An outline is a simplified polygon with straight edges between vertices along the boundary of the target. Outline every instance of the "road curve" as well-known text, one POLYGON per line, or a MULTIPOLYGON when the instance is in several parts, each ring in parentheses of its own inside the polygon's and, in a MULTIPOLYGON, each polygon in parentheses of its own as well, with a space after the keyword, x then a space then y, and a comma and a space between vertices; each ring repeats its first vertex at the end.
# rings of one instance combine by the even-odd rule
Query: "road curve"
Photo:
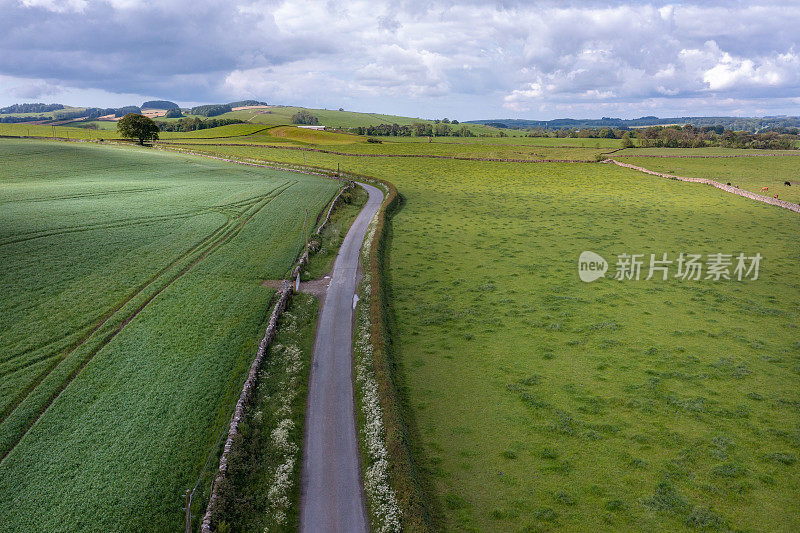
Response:
POLYGON ((365 533, 369 530, 360 471, 360 461, 355 423, 355 408, 352 371, 353 307, 360 262, 360 250, 370 221, 377 211, 383 199, 381 189, 361 183, 370 196, 345 237, 335 261, 327 294, 323 304, 317 330, 310 375, 304 435, 300 503, 300 531, 311 533, 332 532, 365 533))

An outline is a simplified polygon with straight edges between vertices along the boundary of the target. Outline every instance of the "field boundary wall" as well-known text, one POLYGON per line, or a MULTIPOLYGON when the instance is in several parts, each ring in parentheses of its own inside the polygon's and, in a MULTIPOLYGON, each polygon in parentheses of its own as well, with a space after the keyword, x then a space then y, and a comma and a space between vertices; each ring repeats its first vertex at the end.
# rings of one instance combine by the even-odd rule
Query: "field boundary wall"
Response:
MULTIPOLYGON (((279 297, 273 308, 263 337, 259 344, 254 360, 244 384, 231 419, 227 438, 220 459, 217 473, 212 484, 210 496, 202 522, 201 529, 202 533, 213 533, 212 522, 214 511, 218 498, 215 488, 227 475, 228 460, 235 439, 239 432, 239 425, 244 416, 257 384, 258 375, 267 351, 275 336, 280 316, 286 308, 289 298, 293 292, 294 279, 298 277, 308 260, 309 252, 309 246, 307 245, 292 271, 290 278, 278 292, 279 297)), ((317 229, 318 234, 328 222, 334 206, 344 191, 353 186, 350 182, 332 200, 325 219, 317 229)), ((322 212, 316 217, 318 222, 322 212)))
POLYGON ((795 212, 800 213, 800 204, 795 204, 784 200, 762 195, 718 182, 710 179, 685 177, 652 171, 645 168, 626 163, 622 163, 613 159, 606 159, 603 163, 611 163, 618 166, 635 170, 652 175, 681 181, 699 183, 710 185, 726 192, 734 194, 765 203, 788 209, 795 212))

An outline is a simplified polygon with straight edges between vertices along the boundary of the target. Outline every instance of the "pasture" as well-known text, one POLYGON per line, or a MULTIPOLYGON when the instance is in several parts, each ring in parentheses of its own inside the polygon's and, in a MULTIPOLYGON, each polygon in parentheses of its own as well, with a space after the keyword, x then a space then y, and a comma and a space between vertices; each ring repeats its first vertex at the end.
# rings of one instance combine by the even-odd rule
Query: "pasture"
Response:
MULTIPOLYGON (((301 246, 305 209, 315 216, 337 191, 336 183, 317 177, 221 163, 210 160, 143 149, 40 141, 1 140, 0 210, 0 324, 0 517, 0 530, 175 530, 182 526, 183 491, 194 486, 228 419, 264 328, 271 291, 259 282, 285 275, 301 246)), ((195 515, 200 511, 210 477, 204 477, 196 499, 195 515)))
MULTIPOLYGON (((706 529, 760 530, 766 522, 777 530, 796 530, 800 514, 798 382, 800 351, 797 335, 800 304, 798 215, 701 185, 659 178, 608 165, 499 163, 422 158, 367 158, 253 146, 221 146, 220 155, 333 168, 380 177, 396 184, 405 201, 392 220, 388 270, 393 311, 392 345, 422 468, 434 489, 429 499, 443 529, 464 531, 577 530, 594 523, 600 529, 663 531, 706 529), (600 280, 587 285, 577 277, 577 257, 584 250, 593 250, 609 260, 612 277, 617 254, 740 253, 765 257, 756 281, 600 280)), ((386 143, 368 149, 389 152, 395 148, 386 143)), ((672 167, 691 160, 662 160, 672 167)), ((215 147, 197 145, 191 149, 213 151, 215 147)), ((793 158, 751 158, 779 162, 793 158)))
MULTIPOLYGON (((646 157, 617 157, 617 153, 612 155, 620 161, 649 169, 654 171, 682 176, 712 179, 724 183, 729 183, 750 191, 771 196, 778 194, 779 198, 795 203, 800 202, 800 152, 785 151, 777 156, 760 155, 761 151, 753 157, 719 158, 668 158, 646 157), (761 193, 761 189, 766 186, 769 188, 768 192, 761 193), (785 185, 786 180, 790 182, 789 186, 785 185)), ((753 156, 753 150, 731 150, 731 152, 753 156)))

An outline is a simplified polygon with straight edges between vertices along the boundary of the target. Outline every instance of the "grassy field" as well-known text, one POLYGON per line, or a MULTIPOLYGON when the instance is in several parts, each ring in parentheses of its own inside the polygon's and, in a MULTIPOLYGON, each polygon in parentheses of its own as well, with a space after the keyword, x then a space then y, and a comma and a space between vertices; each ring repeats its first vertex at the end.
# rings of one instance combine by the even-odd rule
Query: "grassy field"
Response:
POLYGON ((396 179, 407 202, 394 221, 390 271, 398 326, 393 338, 420 433, 427 467, 440 494, 446 530, 577 529, 588 523, 610 528, 672 531, 708 525, 758 531, 767 520, 782 532, 797 529, 798 379, 800 352, 796 334, 800 296, 798 280, 798 222, 794 214, 721 194, 715 190, 611 170, 550 165, 503 170, 455 165, 415 173, 422 178, 396 179), (581 283, 576 276, 576 259, 581 250, 593 250, 608 258, 620 253, 759 252, 768 258, 760 280, 750 284, 670 281, 581 283))
POLYGON ((750 157, 759 156, 766 154, 774 154, 786 156, 799 156, 800 152, 792 150, 773 150, 751 149, 737 149, 718 147, 694 148, 666 148, 651 147, 647 148, 628 148, 614 152, 612 157, 651 156, 649 157, 662 156, 674 157, 679 156, 746 156, 750 157))
MULTIPOLYGON (((435 490, 434 504, 444 530, 583 530, 588 523, 597 528, 655 531, 722 529, 792 531, 800 527, 798 376, 800 372, 798 250, 800 227, 796 214, 699 185, 671 181, 607 165, 494 163, 416 158, 364 158, 256 147, 222 147, 225 155, 313 165, 378 176, 396 183, 405 201, 392 223, 389 270, 394 318, 392 346, 418 438, 419 458, 435 490), (614 265, 617 254, 744 253, 765 256, 757 281, 599 281, 587 285, 577 278, 577 257, 584 250, 595 250, 614 265)), ((752 158, 725 159, 745 174, 752 158)), ((663 160, 677 172, 673 165, 695 160, 663 160)), ((793 158, 758 158, 779 163, 793 158)))
POLYGON ((61 119, 64 115, 76 112, 83 112, 88 108, 82 107, 71 107, 67 106, 66 108, 51 111, 31 113, 6 113, 0 114, 0 117, 29 117, 34 119, 40 116, 50 117, 51 116, 56 120, 61 119))
MULTIPOLYGON (((267 147, 308 148, 337 152, 346 154, 370 156, 419 157, 478 159, 485 158, 515 160, 563 160, 594 161, 602 149, 585 147, 578 145, 562 145, 544 146, 521 144, 514 145, 506 144, 453 143, 445 141, 419 143, 400 137, 383 138, 383 143, 371 143, 358 136, 315 131, 301 130, 290 127, 282 127, 267 131, 232 139, 232 143, 248 145, 262 145, 267 147)), ((220 145, 220 139, 194 139, 177 135, 173 137, 163 137, 162 141, 166 144, 178 142, 183 143, 189 141, 192 145, 179 145, 190 150, 194 143, 220 145)), ((249 153, 253 149, 247 148, 241 153, 249 153)))
MULTIPOLYGON (((619 161, 643 167, 654 171, 688 177, 706 178, 738 186, 743 189, 771 196, 778 194, 781 199, 796 203, 800 202, 800 153, 790 156, 785 155, 774 157, 767 156, 730 158, 673 158, 619 157, 613 154, 619 161), (760 193, 763 186, 770 187, 767 193, 760 193), (785 185, 786 180, 790 182, 789 186, 785 185)), ((784 150, 784 154, 794 154, 784 150)), ((754 151, 736 151, 735 152, 752 152, 754 151)))
MULTIPOLYGON (((453 157, 592 160, 597 152, 616 149, 619 140, 518 138, 384 138, 381 145, 357 137, 279 128, 253 133, 247 125, 229 127, 230 139, 208 139, 213 129, 169 138, 186 142, 176 147, 228 157, 307 165, 377 176, 396 184, 405 201, 391 224, 389 275, 393 311, 392 346, 422 469, 435 493, 427 496, 442 529, 468 531, 610 529, 660 531, 721 529, 794 531, 800 527, 798 375, 800 371, 798 247, 800 228, 796 214, 707 187, 654 177, 608 165, 457 161, 453 157), (576 260, 582 250, 593 250, 614 264, 619 253, 762 253, 761 277, 754 281, 579 281, 576 260), (285 147, 324 149, 349 155, 296 150, 285 147), (437 157, 362 157, 358 154, 437 157)), ((121 287, 141 284, 171 264, 165 249, 182 251, 256 205, 258 195, 271 206, 246 224, 252 226, 298 185, 282 190, 280 180, 208 185, 201 191, 174 179, 114 180, 113 195, 97 188, 118 173, 103 160, 87 182, 42 171, 6 186, 2 247, 24 246, 4 275, 15 292, 42 255, 50 258, 37 283, 6 305, 3 344, 17 351, 0 365, 32 380, 75 342, 102 316, 96 309, 127 296, 121 287), (68 340, 52 333, 54 314, 74 332, 68 340), (57 190, 37 194, 24 187, 31 178, 57 190), (134 215, 114 226, 121 198, 134 215), (46 283, 58 275, 75 282, 63 291, 46 283), (111 237, 102 246, 88 236, 99 227, 111 237), (89 203, 95 207, 86 221, 73 218, 89 203), (227 196, 221 204, 208 199, 222 188, 227 196), (75 205, 72 212, 51 203, 54 198, 75 205), (131 259, 128 271, 107 267, 131 259), (149 241, 142 242, 140 223, 149 228, 149 241)), ((263 268, 264 257, 253 259, 246 240, 239 235, 173 283, 99 352, 0 466, 0 492, 15 486, 34 452, 45 457, 35 475, 64 479, 73 472, 44 450, 70 427, 71 464, 88 463, 95 471, 117 444, 76 439, 100 413, 119 418, 122 404, 103 405, 80 382, 90 369, 114 368, 91 384, 113 383, 114 401, 125 402, 132 426, 157 404, 135 401, 144 389, 199 403, 217 419, 146 428, 153 434, 176 435, 190 426, 207 448, 227 411, 205 380, 212 379, 198 361, 219 349, 243 354, 240 362, 215 360, 214 375, 234 376, 250 359, 240 333, 259 329, 265 310, 244 317, 218 345, 196 347, 188 362, 163 316, 176 316, 192 337, 200 326, 177 311, 215 295, 222 303, 203 319, 224 321, 234 303, 264 301, 263 290, 242 281, 280 276, 279 260, 263 268), (163 364, 174 370, 195 363, 203 393, 168 379, 133 378, 132 371, 152 373, 163 364), (152 339, 175 341, 176 360, 158 361, 152 339), (68 407, 77 403, 90 406, 80 420, 68 407), (142 361, 119 370, 131 349, 142 361), (87 446, 101 447, 100 460, 88 455, 87 446), (187 291, 167 300, 184 283, 187 291)), ((781 187, 780 198, 793 199, 782 181, 793 177, 795 157, 695 159, 633 157, 662 149, 618 151, 611 156, 653 170, 739 183, 742 188, 781 187)), ((174 472, 198 469, 204 446, 180 440, 171 462, 154 465, 136 445, 144 433, 134 431, 125 445, 137 450, 125 464, 132 470, 109 472, 103 480, 124 479, 139 470, 176 479, 160 496, 166 502, 189 482, 174 472)), ((0 383, 8 419, 0 425, 1 439, 26 425, 7 421, 36 414, 37 388, 12 412, 19 389, 9 378, 0 383)), ((143 516, 168 516, 163 501, 131 496, 111 509, 154 504, 143 516)), ((98 339, 117 328, 123 316, 157 289, 154 285, 94 335, 98 339)), ((138 155, 137 150, 70 145, 69 149, 138 155)), ((91 340, 63 361, 77 360, 96 349, 91 340)), ((211 177, 217 164, 183 157, 211 177)), ((83 161, 83 155, 60 154, 48 164, 83 161)), ((70 497, 64 480, 47 494, 70 497)), ((235 379, 214 385, 233 397, 235 379)), ((704 155, 753 152, 706 148, 704 155)), ((330 187, 316 197, 302 200, 321 203, 332 195, 330 187)), ((81 516, 77 513, 54 506, 53 515, 81 516)), ((0 498, 0 515, 8 514, 10 504, 0 498)), ((22 498, 21 509, 32 509, 33 500, 22 498)), ((179 255, 177 270, 192 260, 179 255)))
MULTIPOLYGON (((380 124, 392 124, 409 125, 415 122, 431 122, 423 119, 380 114, 318 109, 308 109, 309 112, 318 117, 320 124, 325 126, 347 128, 380 124)), ((271 106, 265 112, 257 113, 258 110, 242 110, 224 114, 220 118, 237 118, 255 123, 273 125, 286 125, 292 123, 291 117, 304 108, 287 106, 271 106)))
POLYGON ((117 128, 117 121, 101 120, 92 120, 90 121, 77 121, 69 125, 72 127, 94 129, 105 131, 111 131, 116 132, 117 128))
MULTIPOLYGON (((259 281, 283 277, 299 249, 305 209, 316 214, 336 192, 335 182, 294 173, 278 172, 143 149, 35 141, 1 140, 0 192, 0 287, 4 296, 0 305, 0 458, 0 530, 176 530, 183 522, 181 493, 194 485, 229 416, 265 325, 271 291, 259 281)), ((202 509, 204 483, 196 501, 196 515, 202 509)))

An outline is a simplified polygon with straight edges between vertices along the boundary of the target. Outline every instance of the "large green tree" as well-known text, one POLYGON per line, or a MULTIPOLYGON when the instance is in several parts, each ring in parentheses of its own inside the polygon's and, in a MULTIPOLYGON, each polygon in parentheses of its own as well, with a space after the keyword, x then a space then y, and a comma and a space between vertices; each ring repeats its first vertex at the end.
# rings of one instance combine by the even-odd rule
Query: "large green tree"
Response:
POLYGON ((157 140, 159 129, 155 122, 150 118, 140 114, 130 113, 120 119, 117 124, 118 131, 123 137, 130 138, 137 138, 140 145, 143 145, 145 140, 157 140))
POLYGON ((292 124, 309 125, 318 125, 319 123, 318 118, 305 109, 302 109, 296 113, 292 117, 292 124))

